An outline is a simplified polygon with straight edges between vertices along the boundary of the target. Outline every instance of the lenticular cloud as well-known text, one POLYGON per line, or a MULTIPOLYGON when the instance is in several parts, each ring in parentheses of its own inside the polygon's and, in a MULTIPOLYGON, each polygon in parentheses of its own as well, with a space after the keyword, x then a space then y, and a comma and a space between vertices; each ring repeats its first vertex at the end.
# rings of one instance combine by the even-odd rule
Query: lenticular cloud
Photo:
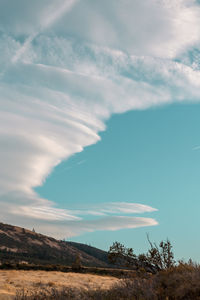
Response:
MULTIPOLYGON (((36 217, 42 232, 48 232, 55 220, 58 227, 59 220, 70 228, 71 232, 80 233, 77 226, 84 225, 84 231, 91 231, 101 229, 118 230, 117 222, 124 228, 157 225, 154 219, 125 217, 119 222, 119 216, 111 216, 89 222, 83 221, 80 213, 55 208, 54 204, 46 199, 42 199, 34 192, 34 188, 43 184, 46 178, 55 166, 75 153, 82 151, 85 146, 91 145, 99 141, 99 132, 105 130, 105 121, 113 114, 135 109, 146 109, 152 106, 188 99, 195 101, 199 100, 200 94, 199 90, 200 78, 198 59, 200 36, 199 26, 200 8, 196 1, 163 1, 149 0, 144 3, 136 0, 116 1, 78 0, 56 1, 29 1, 21 0, 16 3, 9 1, 0 2, 0 147, 0 191, 1 219, 6 222, 16 222, 22 226, 21 216, 23 215, 25 224, 31 224, 36 217), (10 9, 14 4, 16 10, 10 9)), ((126 209, 119 212, 127 214, 126 209)), ((116 215, 116 209, 111 212, 116 215)))

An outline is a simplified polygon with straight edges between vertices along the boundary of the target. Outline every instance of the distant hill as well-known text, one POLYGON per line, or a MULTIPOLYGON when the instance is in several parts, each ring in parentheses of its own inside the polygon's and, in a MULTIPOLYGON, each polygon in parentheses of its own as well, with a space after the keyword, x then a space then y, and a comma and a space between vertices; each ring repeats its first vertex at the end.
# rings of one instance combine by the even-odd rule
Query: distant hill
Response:
POLYGON ((50 264, 61 264, 70 265, 75 262, 78 255, 82 265, 86 266, 109 267, 109 264, 107 258, 107 252, 90 246, 79 243, 72 242, 60 241, 50 237, 16 226, 9 225, 0 223, 0 261, 6 261, 19 262, 24 261, 29 263, 50 264))
POLYGON ((75 242, 67 242, 68 245, 70 245, 75 248, 88 254, 89 255, 94 257, 104 263, 109 264, 107 252, 102 250, 95 247, 93 247, 89 245, 75 242))

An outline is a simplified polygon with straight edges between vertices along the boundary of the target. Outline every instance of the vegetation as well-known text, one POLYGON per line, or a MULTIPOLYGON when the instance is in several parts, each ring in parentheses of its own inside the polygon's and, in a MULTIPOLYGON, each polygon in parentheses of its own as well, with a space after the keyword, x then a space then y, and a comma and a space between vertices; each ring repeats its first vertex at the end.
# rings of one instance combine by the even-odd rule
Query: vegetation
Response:
POLYGON ((132 248, 127 248, 122 244, 118 242, 114 242, 112 246, 110 246, 110 248, 108 252, 108 258, 110 262, 110 263, 115 264, 120 266, 121 265, 127 267, 134 267, 136 263, 136 256, 134 253, 132 248))
POLYGON ((81 261, 80 256, 81 255, 77 254, 76 258, 73 264, 72 265, 72 270, 76 271, 80 271, 82 267, 81 265, 81 261))
POLYGON ((174 266, 175 264, 174 256, 171 243, 168 239, 160 242, 159 246, 155 243, 151 242, 147 234, 148 243, 149 241, 150 248, 146 254, 139 254, 137 257, 134 253, 132 248, 127 248, 122 244, 118 242, 114 242, 110 248, 108 252, 108 258, 111 263, 120 266, 127 267, 135 269, 143 268, 153 273, 159 270, 169 269, 169 268, 174 266))
POLYGON ((166 241, 161 241, 158 247, 156 243, 153 244, 150 240, 148 234, 147 237, 150 247, 146 256, 147 261, 160 270, 167 269, 168 269, 174 266, 175 265, 174 254, 173 254, 171 242, 167 239, 166 241))
POLYGON ((114 242, 110 247, 108 253, 99 249, 90 246, 72 242, 58 241, 52 238, 29 231, 23 228, 15 227, 0 223, 1 234, 0 235, 0 246, 3 248, 0 251, 0 269, 37 270, 69 272, 86 273, 90 273, 103 276, 107 275, 119 277, 118 283, 107 290, 98 289, 96 290, 85 290, 78 288, 71 288, 67 287, 59 289, 55 286, 51 286, 40 288, 34 291, 28 291, 22 290, 17 292, 15 300, 34 300, 53 299, 57 300, 68 299, 81 299, 110 300, 114 299, 141 300, 200 300, 200 266, 190 260, 187 264, 182 261, 176 262, 174 258, 173 248, 171 242, 167 239, 162 241, 158 244, 151 242, 149 236, 147 235, 149 246, 147 253, 136 255, 133 248, 128 248, 119 242, 114 242))
POLYGON ((17 293, 15 300, 41 300, 45 299, 49 300, 53 299, 58 300, 70 299, 95 300, 117 300, 115 299, 124 300, 190 300, 200 300, 200 267, 191 262, 187 263, 179 262, 178 266, 173 266, 168 269, 161 270, 154 275, 152 275, 145 273, 142 275, 140 273, 132 278, 123 279, 108 290, 104 290, 100 289, 96 290, 82 290, 77 287, 76 289, 69 288, 65 288, 61 290, 58 290, 54 288, 48 289, 44 289, 31 293, 27 293, 22 290, 17 293))

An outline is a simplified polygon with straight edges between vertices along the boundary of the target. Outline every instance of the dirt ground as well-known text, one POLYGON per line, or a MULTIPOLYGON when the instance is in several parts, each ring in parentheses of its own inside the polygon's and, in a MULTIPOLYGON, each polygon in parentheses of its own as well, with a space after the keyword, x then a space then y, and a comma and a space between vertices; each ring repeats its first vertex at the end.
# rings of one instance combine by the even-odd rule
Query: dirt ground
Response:
POLYGON ((59 288, 66 287, 74 287, 84 289, 98 289, 96 288, 107 289, 111 287, 111 286, 119 281, 119 279, 113 277, 105 276, 92 275, 88 274, 68 273, 57 272, 37 271, 0 270, 0 300, 13 300, 15 296, 17 289, 22 289, 22 288, 30 290, 38 289, 44 287, 46 288, 51 287, 59 288))

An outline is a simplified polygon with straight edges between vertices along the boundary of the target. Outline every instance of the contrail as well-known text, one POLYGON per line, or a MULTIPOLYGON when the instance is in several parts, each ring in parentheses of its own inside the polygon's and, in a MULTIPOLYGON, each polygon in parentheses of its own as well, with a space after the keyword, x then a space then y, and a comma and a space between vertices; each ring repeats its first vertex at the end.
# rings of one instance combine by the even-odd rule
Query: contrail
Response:
POLYGON ((42 29, 43 30, 49 27, 65 14, 67 12, 69 12, 78 0, 67 0, 59 6, 57 10, 55 10, 55 6, 52 7, 52 13, 47 15, 46 19, 44 16, 43 24, 41 25, 42 29))
POLYGON ((28 37, 21 48, 20 48, 12 58, 11 61, 13 63, 17 62, 24 53, 25 53, 29 46, 37 35, 38 35, 39 32, 37 32, 33 34, 28 37))
POLYGON ((40 29, 28 37, 22 46, 16 53, 11 60, 12 63, 16 63, 26 51, 29 47, 32 42, 36 37, 37 35, 52 25, 60 18, 66 13, 70 11, 72 8, 79 0, 65 0, 56 10, 55 8, 55 4, 52 8, 50 13, 47 13, 46 17, 44 16, 43 20, 41 23, 40 29))

